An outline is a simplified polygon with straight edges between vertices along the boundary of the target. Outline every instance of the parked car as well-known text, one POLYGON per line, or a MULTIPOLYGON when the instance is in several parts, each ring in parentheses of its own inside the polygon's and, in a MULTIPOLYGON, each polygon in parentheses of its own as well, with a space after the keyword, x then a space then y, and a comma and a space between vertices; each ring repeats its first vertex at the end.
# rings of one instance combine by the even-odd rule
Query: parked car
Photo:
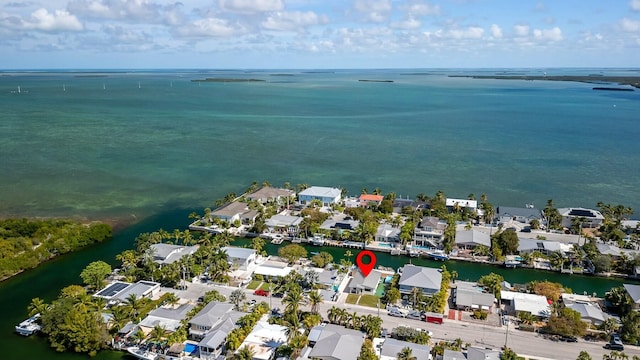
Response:
POLYGON ((615 333, 611 335, 610 343, 614 344, 618 344, 622 345, 623 344, 621 339, 619 335, 620 334, 615 333))
POLYGON ((262 289, 258 289, 254 291, 254 295, 261 296, 265 296, 265 297, 269 296, 269 291, 267 291, 262 289))
POLYGON ((410 311, 406 316, 406 318, 411 319, 418 320, 422 320, 422 314, 418 311, 412 310, 414 311, 410 311))
POLYGON ((433 335, 434 334, 430 331, 425 329, 420 328, 416 328, 416 331, 422 332, 426 332, 431 338, 433 335))
POLYGON ((405 316, 405 314, 398 309, 396 308, 392 308, 388 311, 388 315, 396 317, 400 317, 404 318, 405 316))
POLYGON ((605 344, 604 348, 607 349, 619 351, 623 351, 624 350, 624 346, 622 344, 612 343, 609 343, 605 344))
POLYGON ((577 342, 577 338, 573 336, 560 336, 559 340, 561 341, 568 342, 577 342))

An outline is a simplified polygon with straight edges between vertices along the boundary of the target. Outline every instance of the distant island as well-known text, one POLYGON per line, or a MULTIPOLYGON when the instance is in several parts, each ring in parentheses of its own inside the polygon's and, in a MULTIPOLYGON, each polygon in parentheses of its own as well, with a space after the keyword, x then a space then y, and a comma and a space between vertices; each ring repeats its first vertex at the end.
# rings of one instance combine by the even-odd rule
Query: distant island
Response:
POLYGON ((259 79, 255 79, 251 78, 247 79, 243 78, 207 78, 203 79, 192 79, 191 82, 265 82, 265 80, 259 79))
POLYGON ((449 75, 449 77, 460 77, 478 79, 491 79, 514 80, 531 80, 568 81, 590 83, 596 83, 600 84, 605 83, 616 83, 620 85, 629 85, 640 89, 640 77, 636 76, 605 76, 599 75, 577 76, 548 76, 516 75, 449 75))
POLYGON ((357 81, 362 82, 375 82, 388 83, 392 83, 395 81, 391 80, 382 80, 364 79, 360 79, 357 81))

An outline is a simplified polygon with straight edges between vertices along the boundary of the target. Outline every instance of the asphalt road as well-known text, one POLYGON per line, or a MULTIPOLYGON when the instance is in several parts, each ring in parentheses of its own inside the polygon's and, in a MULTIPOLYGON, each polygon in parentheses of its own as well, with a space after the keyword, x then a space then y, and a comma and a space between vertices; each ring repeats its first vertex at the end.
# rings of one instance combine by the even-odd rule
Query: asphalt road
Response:
MULTIPOLYGON (((592 342, 579 339, 577 343, 555 342, 544 338, 535 333, 519 331, 511 324, 507 335, 507 326, 497 327, 468 322, 445 319, 444 323, 440 325, 409 319, 394 317, 387 315, 387 311, 383 309, 378 312, 378 309, 343 303, 339 299, 338 302, 326 302, 320 305, 320 313, 326 318, 327 311, 334 306, 343 308, 350 312, 356 311, 360 314, 380 315, 383 321, 383 328, 392 329, 398 326, 407 326, 416 328, 427 329, 433 332, 432 341, 461 339, 472 346, 499 349, 506 344, 518 354, 541 360, 546 359, 575 360, 581 351, 587 351, 594 360, 602 358, 604 354, 610 354, 609 350, 603 348, 605 342, 592 342)), ((194 301, 205 292, 214 289, 228 298, 232 291, 237 288, 225 286, 197 284, 189 283, 186 291, 177 291, 173 289, 163 289, 164 292, 170 290, 180 297, 194 301)), ((259 302, 263 301, 270 303, 270 307, 284 308, 280 298, 258 296, 254 295, 252 290, 245 290, 247 295, 247 301, 254 299, 259 302)), ((640 347, 625 345, 624 353, 630 358, 634 355, 640 356, 640 347)), ((302 309, 308 308, 304 305, 302 309)))

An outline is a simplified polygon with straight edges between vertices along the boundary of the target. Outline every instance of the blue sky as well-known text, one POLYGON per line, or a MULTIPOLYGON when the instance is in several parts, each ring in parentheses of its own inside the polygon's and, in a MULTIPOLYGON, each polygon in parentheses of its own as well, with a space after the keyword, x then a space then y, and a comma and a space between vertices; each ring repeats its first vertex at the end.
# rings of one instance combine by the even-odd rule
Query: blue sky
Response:
POLYGON ((640 63, 640 0, 559 0, 549 1, 506 0, 236 0, 0 0, 0 69, 93 68, 370 68, 497 67, 638 67, 640 63))

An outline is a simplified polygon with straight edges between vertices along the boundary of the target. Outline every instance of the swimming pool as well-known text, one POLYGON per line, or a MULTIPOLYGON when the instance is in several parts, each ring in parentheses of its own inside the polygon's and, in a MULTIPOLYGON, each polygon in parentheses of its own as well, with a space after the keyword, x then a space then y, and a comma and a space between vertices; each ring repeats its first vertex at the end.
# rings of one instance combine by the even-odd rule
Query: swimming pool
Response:
POLYGON ((190 343, 186 343, 184 347, 184 352, 189 353, 187 354, 192 354, 198 351, 198 347, 196 344, 190 343))
POLYGON ((383 248, 392 248, 394 247, 393 244, 389 243, 380 242, 379 244, 378 242, 378 247, 383 248))

